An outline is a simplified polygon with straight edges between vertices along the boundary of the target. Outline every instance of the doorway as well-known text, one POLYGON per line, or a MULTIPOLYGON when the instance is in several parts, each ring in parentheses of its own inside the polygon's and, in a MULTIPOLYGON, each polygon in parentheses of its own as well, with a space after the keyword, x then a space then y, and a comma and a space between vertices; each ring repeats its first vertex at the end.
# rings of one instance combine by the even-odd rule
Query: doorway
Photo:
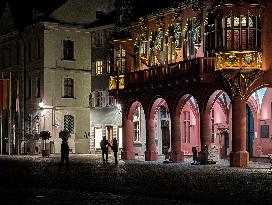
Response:
POLYGON ((249 106, 247 104, 246 106, 246 148, 249 154, 249 157, 252 157, 253 155, 253 147, 254 131, 254 117, 252 112, 249 106))

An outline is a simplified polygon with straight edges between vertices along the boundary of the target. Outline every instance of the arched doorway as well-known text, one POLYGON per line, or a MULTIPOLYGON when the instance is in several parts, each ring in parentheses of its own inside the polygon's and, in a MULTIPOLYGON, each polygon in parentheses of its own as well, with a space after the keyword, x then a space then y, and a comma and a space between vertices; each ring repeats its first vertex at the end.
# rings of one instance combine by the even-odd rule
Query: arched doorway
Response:
POLYGON ((161 155, 167 155, 168 152, 170 148, 170 137, 171 139, 170 132, 170 115, 168 109, 166 109, 166 107, 161 106, 158 111, 158 122, 159 126, 158 126, 156 138, 157 138, 157 146, 158 154, 161 155))

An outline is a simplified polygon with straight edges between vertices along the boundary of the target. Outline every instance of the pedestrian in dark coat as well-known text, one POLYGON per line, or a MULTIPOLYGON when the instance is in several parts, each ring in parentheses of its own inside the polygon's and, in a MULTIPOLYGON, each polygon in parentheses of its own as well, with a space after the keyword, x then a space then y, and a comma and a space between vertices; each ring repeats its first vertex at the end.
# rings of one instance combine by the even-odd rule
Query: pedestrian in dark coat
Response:
POLYGON ((70 151, 69 146, 67 140, 63 140, 61 146, 61 161, 59 165, 59 168, 63 166, 65 160, 66 164, 67 169, 69 166, 69 149, 70 151))
POLYGON ((100 143, 101 150, 102 152, 102 156, 103 164, 108 163, 108 149, 109 143, 107 139, 106 141, 106 136, 103 136, 103 138, 100 143))
POLYGON ((116 138, 113 138, 112 151, 113 149, 115 161, 115 165, 119 164, 118 163, 117 157, 118 149, 118 143, 116 138))

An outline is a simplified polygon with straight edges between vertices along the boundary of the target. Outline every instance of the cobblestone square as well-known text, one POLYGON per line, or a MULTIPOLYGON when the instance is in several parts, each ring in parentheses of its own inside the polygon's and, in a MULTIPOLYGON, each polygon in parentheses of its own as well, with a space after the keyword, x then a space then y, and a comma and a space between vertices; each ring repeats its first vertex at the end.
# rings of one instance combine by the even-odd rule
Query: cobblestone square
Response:
POLYGON ((59 155, 53 155, 47 158, 39 156, 0 156, 1 204, 104 204, 238 204, 271 204, 271 191, 272 176, 270 170, 270 164, 268 159, 263 159, 256 162, 251 162, 249 167, 245 169, 229 167, 229 162, 226 160, 220 160, 216 165, 191 165, 192 159, 188 157, 184 163, 170 163, 166 164, 161 160, 154 162, 145 162, 140 160, 128 161, 120 161, 116 167, 113 163, 113 158, 110 156, 110 163, 104 167, 99 155, 72 155, 70 158, 70 169, 68 170, 64 167, 58 172, 59 155))

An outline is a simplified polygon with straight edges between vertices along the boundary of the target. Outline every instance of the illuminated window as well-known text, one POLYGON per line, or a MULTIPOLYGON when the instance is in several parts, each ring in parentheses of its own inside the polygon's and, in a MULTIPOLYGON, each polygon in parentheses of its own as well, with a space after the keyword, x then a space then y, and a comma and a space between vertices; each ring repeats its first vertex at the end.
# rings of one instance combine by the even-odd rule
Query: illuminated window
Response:
POLYGON ((248 15, 247 16, 243 15, 239 16, 216 17, 212 14, 209 14, 208 22, 205 28, 206 36, 206 50, 208 53, 210 49, 231 50, 261 50, 261 21, 260 17, 248 15), (215 43, 214 39, 218 39, 215 43), (216 23, 217 27, 214 26, 216 23))
POLYGON ((74 82, 72 78, 64 78, 64 96, 62 97, 67 98, 73 98, 74 96, 74 92, 73 94, 74 88, 74 82))
POLYGON ((70 40, 64 40, 63 43, 63 59, 66 60, 74 60, 74 42, 70 40))
POLYGON ((125 72, 125 68, 126 60, 125 62, 126 53, 124 49, 120 48, 118 49, 116 49, 116 62, 117 68, 118 68, 120 73, 124 73, 125 72))
POLYGON ((133 121, 134 137, 134 142, 140 142, 140 118, 141 114, 140 107, 139 105, 138 108, 137 108, 135 113, 133 117, 133 121))
POLYGON ((96 61, 96 75, 101 75, 103 72, 103 61, 99 60, 100 61, 96 61))
POLYGON ((184 133, 183 142, 186 143, 190 143, 190 112, 188 111, 184 111, 183 114, 184 117, 183 122, 183 135, 184 133))

